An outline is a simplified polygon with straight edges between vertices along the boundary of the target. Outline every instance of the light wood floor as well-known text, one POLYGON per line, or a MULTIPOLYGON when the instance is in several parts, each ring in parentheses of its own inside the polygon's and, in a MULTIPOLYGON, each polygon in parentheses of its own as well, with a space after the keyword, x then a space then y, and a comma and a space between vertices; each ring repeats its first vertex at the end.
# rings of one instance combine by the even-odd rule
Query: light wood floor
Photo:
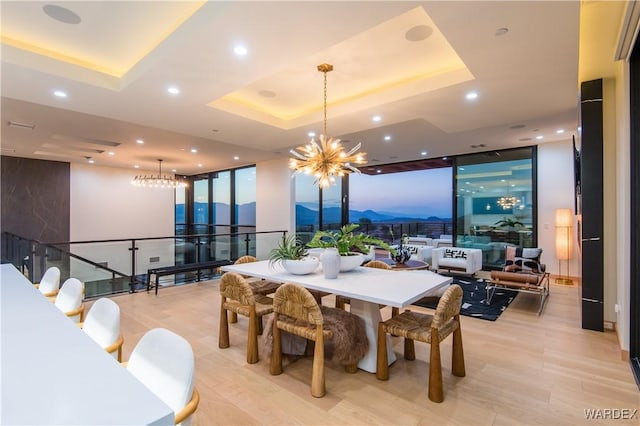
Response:
MULTIPOLYGON (((390 381, 377 381, 375 375, 362 371, 349 375, 339 367, 328 365, 326 372, 327 395, 317 400, 310 395, 311 360, 305 359, 286 365, 282 376, 270 376, 267 361, 263 356, 258 364, 248 365, 245 361, 247 323, 245 317, 230 326, 231 348, 219 349, 217 344, 219 309, 218 282, 213 281, 161 289, 157 298, 152 292, 118 296, 113 298, 121 307, 125 361, 139 338, 148 330, 157 327, 165 327, 185 337, 194 348, 196 367, 196 384, 202 398, 193 420, 195 425, 307 424, 318 425, 341 424, 455 424, 478 425, 527 424, 561 425, 613 423, 618 424, 639 424, 639 413, 634 420, 598 421, 585 419, 585 409, 623 408, 632 410, 640 408, 640 395, 627 362, 622 361, 615 333, 610 331, 603 333, 581 330, 580 325, 579 286, 552 286, 550 298, 542 316, 537 317, 538 297, 521 293, 496 323, 462 316, 462 327, 467 377, 459 378, 451 375, 451 338, 444 341, 442 352, 445 401, 439 405, 427 399, 428 345, 416 343, 416 362, 402 359, 402 342, 400 338, 392 338, 398 360, 390 368, 390 381)), ((383 318, 390 316, 390 308, 383 308, 383 318)), ((323 303, 332 306, 333 300, 328 296, 323 303)))

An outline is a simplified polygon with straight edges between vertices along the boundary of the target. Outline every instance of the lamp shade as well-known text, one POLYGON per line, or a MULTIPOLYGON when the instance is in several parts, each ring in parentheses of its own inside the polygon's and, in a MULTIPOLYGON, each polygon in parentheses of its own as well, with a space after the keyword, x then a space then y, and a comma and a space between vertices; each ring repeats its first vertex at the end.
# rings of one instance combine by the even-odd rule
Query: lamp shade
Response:
POLYGON ((573 213, 571 209, 556 209, 555 216, 556 238, 556 257, 560 260, 569 260, 572 256, 572 237, 571 237, 573 222, 573 213))
POLYGON ((561 209, 556 209, 555 214, 555 227, 573 227, 573 210, 566 208, 559 208, 561 209))

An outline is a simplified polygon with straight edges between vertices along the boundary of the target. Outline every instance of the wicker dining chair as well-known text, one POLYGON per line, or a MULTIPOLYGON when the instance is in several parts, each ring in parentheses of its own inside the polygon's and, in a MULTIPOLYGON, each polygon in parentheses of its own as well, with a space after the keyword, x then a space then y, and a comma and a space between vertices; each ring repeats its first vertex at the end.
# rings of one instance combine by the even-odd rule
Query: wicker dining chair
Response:
POLYGON ((273 299, 263 295, 253 293, 251 288, 246 279, 239 274, 231 272, 226 272, 222 277, 220 281, 220 291, 221 301, 219 331, 219 348, 227 348, 230 346, 229 339, 229 332, 227 311, 238 314, 249 318, 246 359, 248 364, 253 364, 259 362, 258 345, 258 336, 262 331, 262 317, 273 312, 273 299))
POLYGON ((404 337, 404 359, 409 360, 415 360, 415 353, 414 340, 430 344, 428 396, 431 401, 440 402, 444 401, 440 347, 440 342, 453 333, 452 365, 452 374, 459 377, 465 377, 464 357, 460 321, 459 317, 463 292, 459 285, 453 284, 447 290, 441 298, 433 316, 407 310, 401 314, 386 321, 379 323, 378 331, 377 362, 376 377, 380 380, 388 380, 389 374, 386 333, 404 337))
MULTIPOLYGON (((382 269, 390 270, 393 268, 385 262, 378 260, 371 260, 362 266, 366 267, 382 269)), ((350 304, 350 298, 344 296, 336 295, 335 307, 341 309, 345 310, 345 304, 350 304)), ((399 308, 395 307, 392 307, 392 316, 396 316, 399 312, 399 308)), ((380 305, 380 308, 385 307, 385 305, 380 305)))
POLYGON ((333 339, 338 332, 336 328, 332 330, 331 325, 338 326, 346 324, 345 315, 349 317, 357 327, 348 331, 350 338, 343 339, 351 344, 350 358, 345 364, 345 371, 352 373, 357 372, 357 360, 363 357, 368 347, 363 321, 354 315, 338 309, 319 305, 311 293, 305 288, 295 284, 288 283, 281 286, 275 293, 273 306, 274 312, 272 327, 273 343, 270 364, 270 373, 277 376, 283 372, 282 355, 282 341, 281 330, 304 338, 313 343, 313 360, 311 384, 311 394, 315 397, 323 397, 326 393, 324 368, 325 354, 325 340, 333 339), (330 316, 334 316, 334 321, 324 321, 330 316))

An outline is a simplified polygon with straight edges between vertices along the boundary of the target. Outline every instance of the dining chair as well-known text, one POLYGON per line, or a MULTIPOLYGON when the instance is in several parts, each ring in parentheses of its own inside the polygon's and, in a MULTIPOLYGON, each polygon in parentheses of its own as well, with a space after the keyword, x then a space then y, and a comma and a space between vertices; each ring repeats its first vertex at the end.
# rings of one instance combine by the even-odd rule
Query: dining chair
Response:
POLYGON ((252 364, 259 362, 258 345, 258 336, 262 331, 262 317, 273 312, 273 299, 267 296, 253 293, 251 288, 247 280, 242 275, 231 272, 226 272, 222 277, 220 281, 219 287, 221 302, 219 328, 219 348, 227 348, 230 346, 229 339, 229 332, 227 312, 239 314, 249 318, 246 357, 247 363, 252 364))
POLYGON ((376 377, 380 380, 388 380, 389 374, 386 333, 398 336, 404 337, 404 360, 415 360, 414 340, 430 344, 428 396, 431 401, 440 402, 444 401, 440 348, 440 344, 448 335, 453 334, 452 362, 452 374, 459 377, 465 377, 464 357, 460 321, 460 313, 463 291, 459 285, 453 284, 447 290, 441 298, 433 315, 415 312, 408 310, 399 315, 379 323, 378 329, 377 360, 376 377))
POLYGON ((142 383, 161 400, 171 408, 175 414, 174 424, 181 424, 187 426, 191 424, 192 415, 196 410, 200 400, 198 392, 194 385, 195 381, 194 377, 195 373, 194 358, 192 347, 186 339, 164 328, 155 328, 145 333, 133 349, 128 362, 124 363, 128 371, 142 383))
MULTIPOLYGON (((282 283, 270 281, 260 278, 243 276, 251 288, 254 294, 265 295, 273 294, 282 283)), ((259 260, 255 257, 250 255, 244 255, 237 259, 233 264, 242 264, 256 262, 259 260)), ((237 323, 237 314, 231 311, 229 317, 228 323, 237 323)))
POLYGON ((58 294, 60 285, 60 271, 58 267, 52 266, 47 269, 43 275, 39 283, 36 283, 35 286, 44 296, 49 297, 55 296, 58 294))
POLYGON ((340 360, 348 373, 357 373, 357 362, 366 353, 368 346, 363 320, 355 315, 342 310, 319 305, 311 293, 303 287, 292 283, 288 283, 281 286, 275 293, 273 306, 274 314, 271 325, 271 329, 273 337, 270 365, 270 374, 277 375, 283 373, 282 354, 282 337, 281 330, 304 338, 313 343, 313 360, 311 384, 311 394, 315 397, 323 397, 326 392, 324 367, 325 359, 325 340, 334 340, 334 354, 340 356, 340 360))
POLYGON ((84 307, 83 303, 84 293, 84 284, 76 278, 69 278, 64 282, 55 298, 54 303, 65 315, 77 323, 84 321, 84 307))
POLYGON ((110 299, 106 298, 101 298, 93 303, 86 316, 84 322, 78 324, 86 334, 107 352, 117 357, 118 362, 122 362, 122 355, 123 337, 120 331, 120 309, 117 303, 110 299))
MULTIPOLYGON (((366 267, 382 269, 390 270, 393 268, 385 262, 378 260, 371 260, 362 266, 366 267)), ((341 309, 345 310, 345 304, 350 304, 350 298, 344 296, 336 295, 335 307, 341 309)), ((396 316, 399 312, 399 308, 395 307, 392 307, 392 316, 396 316)), ((380 309, 386 306, 384 305, 380 305, 380 309)))

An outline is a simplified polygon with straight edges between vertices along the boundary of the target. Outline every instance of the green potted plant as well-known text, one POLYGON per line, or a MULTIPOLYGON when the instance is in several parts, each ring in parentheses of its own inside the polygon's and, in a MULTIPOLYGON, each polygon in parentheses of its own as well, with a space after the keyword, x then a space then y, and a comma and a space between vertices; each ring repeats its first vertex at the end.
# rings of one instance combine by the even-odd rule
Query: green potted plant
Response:
POLYGON ((306 248, 296 236, 292 234, 280 240, 277 247, 271 250, 269 257, 269 264, 272 268, 276 264, 282 265, 287 272, 298 275, 303 275, 313 272, 319 264, 319 259, 316 257, 308 256, 308 251, 306 248))
POLYGON ((511 218, 505 217, 502 219, 497 221, 494 225, 496 225, 501 228, 505 228, 512 229, 517 227, 524 226, 524 224, 514 218, 511 218))
POLYGON ((338 230, 332 231, 317 231, 311 241, 306 245, 311 248, 336 248, 341 257, 347 258, 351 258, 350 260, 342 259, 340 270, 346 271, 360 265, 364 259, 364 254, 369 253, 369 246, 378 246, 387 250, 392 251, 394 250, 382 240, 378 238, 372 237, 364 233, 357 233, 353 232, 360 226, 357 224, 347 224, 338 230))

